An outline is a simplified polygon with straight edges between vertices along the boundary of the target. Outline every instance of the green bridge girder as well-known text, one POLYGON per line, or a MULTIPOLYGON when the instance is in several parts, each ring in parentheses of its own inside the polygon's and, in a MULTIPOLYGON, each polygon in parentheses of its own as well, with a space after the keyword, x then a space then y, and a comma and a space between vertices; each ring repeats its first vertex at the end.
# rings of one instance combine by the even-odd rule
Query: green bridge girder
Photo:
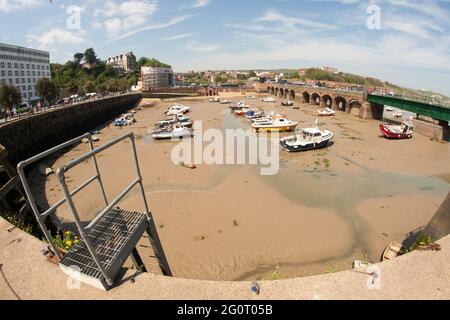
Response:
POLYGON ((374 103, 382 105, 386 105, 418 114, 424 116, 432 118, 436 120, 450 121, 450 108, 441 106, 427 104, 422 102, 412 101, 399 98, 395 97, 376 95, 368 94, 367 99, 368 102, 374 103))

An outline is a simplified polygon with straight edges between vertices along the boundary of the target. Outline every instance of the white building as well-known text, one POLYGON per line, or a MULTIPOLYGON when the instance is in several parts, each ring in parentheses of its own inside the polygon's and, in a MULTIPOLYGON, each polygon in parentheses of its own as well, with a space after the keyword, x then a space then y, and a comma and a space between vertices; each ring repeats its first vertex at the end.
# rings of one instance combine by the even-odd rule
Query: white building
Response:
POLYGON ((35 84, 40 79, 46 78, 51 79, 50 62, 50 57, 48 52, 22 47, 0 43, 0 83, 3 83, 16 86, 17 89, 21 92, 22 98, 22 102, 34 101, 39 99, 35 90, 35 84))
POLYGON ((137 63, 136 56, 132 53, 134 52, 129 52, 129 53, 118 55, 120 56, 112 57, 107 59, 107 63, 108 65, 112 65, 116 68, 121 72, 123 73, 127 73, 137 68, 137 63))
POLYGON ((152 90, 158 88, 162 88, 169 87, 173 86, 173 72, 171 67, 142 67, 141 70, 142 89, 145 91, 152 90))

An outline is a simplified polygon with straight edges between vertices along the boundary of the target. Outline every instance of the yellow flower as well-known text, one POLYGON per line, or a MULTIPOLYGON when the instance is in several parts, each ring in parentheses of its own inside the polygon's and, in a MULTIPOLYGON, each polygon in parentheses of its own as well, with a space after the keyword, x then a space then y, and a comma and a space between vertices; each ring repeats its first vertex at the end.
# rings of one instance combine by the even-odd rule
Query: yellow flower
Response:
POLYGON ((73 241, 70 240, 66 241, 66 246, 69 246, 69 248, 72 244, 72 242, 73 241))
POLYGON ((76 245, 80 242, 77 240, 75 240, 74 243, 76 245))
POLYGON ((70 236, 71 234, 71 232, 70 231, 66 231, 65 234, 66 236, 70 236))

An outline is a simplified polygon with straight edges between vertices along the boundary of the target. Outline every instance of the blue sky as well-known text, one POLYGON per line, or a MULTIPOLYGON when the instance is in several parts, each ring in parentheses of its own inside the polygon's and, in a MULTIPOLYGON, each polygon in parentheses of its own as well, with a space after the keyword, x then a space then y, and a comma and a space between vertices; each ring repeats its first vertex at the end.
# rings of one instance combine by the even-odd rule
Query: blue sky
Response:
POLYGON ((132 50, 138 56, 154 57, 173 65, 175 71, 221 69, 299 68, 320 65, 329 65, 337 67, 341 70, 379 78, 418 89, 430 89, 450 95, 450 0, 303 0, 131 0, 127 1, 97 0, 66 1, 53 0, 53 5, 47 0, 0 0, 0 42, 34 47, 50 51, 52 62, 63 62, 72 58, 73 53, 93 46, 101 59, 132 50), (367 21, 375 11, 367 12, 370 5, 376 5, 380 10, 380 28, 371 30, 367 26, 367 21), (74 18, 72 5, 80 7, 80 25, 74 18))

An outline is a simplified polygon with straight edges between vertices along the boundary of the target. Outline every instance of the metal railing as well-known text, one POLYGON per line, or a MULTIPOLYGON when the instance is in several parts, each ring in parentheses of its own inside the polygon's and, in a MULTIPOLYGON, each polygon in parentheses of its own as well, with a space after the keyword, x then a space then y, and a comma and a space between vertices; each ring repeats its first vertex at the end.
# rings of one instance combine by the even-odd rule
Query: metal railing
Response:
MULTIPOLYGON (((60 252, 56 246, 53 238, 47 229, 45 223, 45 219, 50 215, 56 212, 57 209, 67 201, 63 198, 58 201, 44 212, 40 212, 39 208, 37 205, 36 201, 26 177, 25 168, 57 152, 66 148, 71 147, 79 143, 84 139, 88 139, 91 150, 94 150, 93 142, 91 134, 87 133, 86 134, 68 141, 19 163, 17 167, 17 170, 24 188, 26 195, 40 227, 53 251, 60 261, 62 257, 60 252)), ((96 158, 94 158, 94 164, 96 172, 95 176, 72 191, 70 195, 74 196, 75 195, 95 180, 98 180, 103 190, 104 190, 100 175, 96 158)), ((103 194, 105 202, 107 202, 106 195, 103 194)))
POLYGON ((417 102, 445 108, 450 108, 450 102, 442 99, 436 99, 431 97, 415 96, 410 95, 398 94, 397 93, 391 94, 380 92, 375 91, 370 93, 371 95, 375 95, 384 97, 388 97, 395 98, 403 100, 417 102))
POLYGON ((67 203, 81 237, 85 243, 88 250, 97 266, 108 284, 112 285, 113 281, 99 258, 89 237, 89 233, 102 217, 112 209, 138 184, 143 201, 146 217, 149 223, 150 234, 155 245, 154 250, 166 275, 170 276, 172 275, 159 238, 148 206, 139 165, 134 137, 134 133, 128 133, 113 140, 97 148, 94 147, 91 134, 87 133, 41 153, 27 160, 21 162, 18 166, 18 172, 33 211, 40 226, 49 244, 60 261, 62 258, 61 254, 55 244, 52 236, 45 226, 45 218, 54 213, 62 204, 67 203), (40 212, 32 192, 25 175, 25 168, 30 165, 37 162, 50 155, 61 150, 72 146, 82 141, 84 139, 89 139, 90 151, 76 159, 57 169, 56 174, 65 196, 44 212, 40 212), (113 201, 108 201, 97 162, 96 155, 117 144, 128 139, 131 141, 133 159, 135 164, 136 177, 113 201), (72 197, 84 189, 95 181, 98 181, 102 195, 106 207, 84 228, 74 203, 72 197), (88 179, 74 190, 70 191, 67 185, 65 175, 69 170, 90 159, 93 159, 95 175, 88 179))

